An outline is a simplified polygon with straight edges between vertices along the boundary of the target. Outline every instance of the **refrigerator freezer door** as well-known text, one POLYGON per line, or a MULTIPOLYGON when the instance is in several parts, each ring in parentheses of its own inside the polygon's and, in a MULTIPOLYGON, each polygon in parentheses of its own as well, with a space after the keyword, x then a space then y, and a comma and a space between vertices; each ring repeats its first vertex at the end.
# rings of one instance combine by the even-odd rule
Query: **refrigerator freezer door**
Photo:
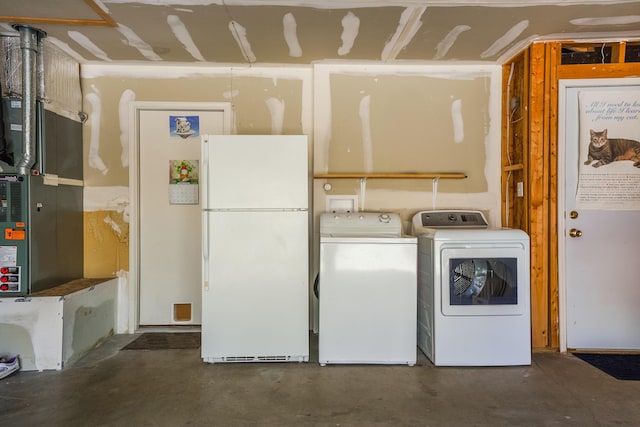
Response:
POLYGON ((206 135, 203 138, 202 169, 205 191, 203 205, 205 209, 308 209, 308 160, 307 137, 302 135, 206 135))
POLYGON ((209 280, 203 287, 202 357, 205 362, 258 361, 308 361, 308 212, 263 212, 209 212, 208 217, 209 237, 205 276, 209 280))

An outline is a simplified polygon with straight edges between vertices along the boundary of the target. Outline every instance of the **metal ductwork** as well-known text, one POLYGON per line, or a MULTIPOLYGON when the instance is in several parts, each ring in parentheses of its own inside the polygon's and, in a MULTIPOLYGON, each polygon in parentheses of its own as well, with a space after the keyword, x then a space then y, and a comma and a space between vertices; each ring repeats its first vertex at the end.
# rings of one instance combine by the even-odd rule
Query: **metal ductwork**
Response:
POLYGON ((82 102, 79 69, 79 64, 50 42, 42 31, 20 24, 15 24, 16 34, 0 36, 0 94, 0 107, 3 117, 5 144, 0 144, 0 297, 21 297, 49 289, 83 277, 83 186, 82 124, 78 117, 82 102))
POLYGON ((23 150, 22 157, 16 165, 17 170, 20 175, 28 175, 36 160, 36 116, 37 78, 38 74, 37 61, 39 48, 41 38, 46 37, 46 33, 28 26, 18 25, 13 26, 20 34, 20 46, 22 54, 22 119, 23 125, 22 142, 23 150))

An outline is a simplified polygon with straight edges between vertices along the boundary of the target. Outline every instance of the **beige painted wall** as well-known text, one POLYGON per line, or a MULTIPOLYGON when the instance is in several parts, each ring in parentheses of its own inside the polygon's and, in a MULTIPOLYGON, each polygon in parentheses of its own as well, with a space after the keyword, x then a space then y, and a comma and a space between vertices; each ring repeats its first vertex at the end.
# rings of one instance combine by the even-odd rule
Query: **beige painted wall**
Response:
MULTIPOLYGON (((499 225, 500 193, 500 67, 487 65, 357 65, 318 64, 311 67, 291 68, 264 67, 227 68, 88 65, 82 71, 84 110, 90 115, 84 129, 85 149, 85 277, 113 276, 128 269, 128 209, 129 101, 214 102, 232 102, 234 134, 276 133, 309 135, 313 145, 313 166, 316 173, 337 172, 464 172, 469 178, 458 181, 439 181, 436 187, 431 181, 367 181, 365 210, 401 212, 407 228, 413 214, 419 210, 433 208, 481 209, 487 213, 492 224, 499 225)), ((314 219, 325 209, 325 195, 343 194, 363 196, 359 180, 330 180, 332 190, 323 190, 324 180, 314 180, 314 219)))
POLYGON ((409 232, 411 217, 421 209, 479 209, 485 211, 493 225, 499 225, 500 177, 500 71, 497 67, 472 65, 408 65, 400 66, 319 64, 314 69, 314 170, 318 173, 365 172, 373 173, 440 172, 462 172, 469 177, 463 180, 439 180, 436 185, 430 180, 367 180, 363 195, 360 180, 316 180, 314 187, 314 201, 316 216, 325 209, 325 195, 357 195, 361 204, 364 195, 364 210, 400 212, 404 221, 405 232, 409 232), (322 187, 328 181, 332 188, 327 191, 322 187))

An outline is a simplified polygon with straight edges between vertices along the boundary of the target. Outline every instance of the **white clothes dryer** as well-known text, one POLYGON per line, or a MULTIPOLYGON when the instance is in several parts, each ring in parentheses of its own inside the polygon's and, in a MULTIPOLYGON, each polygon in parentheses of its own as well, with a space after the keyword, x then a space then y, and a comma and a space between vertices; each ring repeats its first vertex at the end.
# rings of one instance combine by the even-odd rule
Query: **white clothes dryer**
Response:
POLYGON ((417 271, 417 237, 402 235, 402 225, 399 215, 392 213, 357 212, 353 213, 323 213, 320 219, 319 313, 319 363, 323 366, 327 364, 407 364, 411 366, 416 363, 417 349, 416 343, 417 271))
POLYGON ((530 288, 530 248, 528 235, 520 229, 489 229, 485 218, 480 211, 421 211, 412 218, 413 234, 418 236, 418 346, 436 366, 490 366, 529 365, 531 361, 530 288))

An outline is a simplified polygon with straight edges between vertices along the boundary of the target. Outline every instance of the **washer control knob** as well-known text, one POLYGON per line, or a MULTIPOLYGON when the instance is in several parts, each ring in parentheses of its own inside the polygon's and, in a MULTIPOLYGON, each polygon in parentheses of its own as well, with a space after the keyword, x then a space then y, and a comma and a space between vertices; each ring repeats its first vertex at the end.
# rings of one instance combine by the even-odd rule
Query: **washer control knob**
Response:
POLYGON ((385 223, 389 223, 391 219, 390 215, 388 214, 380 214, 378 218, 379 218, 379 221, 385 223))

